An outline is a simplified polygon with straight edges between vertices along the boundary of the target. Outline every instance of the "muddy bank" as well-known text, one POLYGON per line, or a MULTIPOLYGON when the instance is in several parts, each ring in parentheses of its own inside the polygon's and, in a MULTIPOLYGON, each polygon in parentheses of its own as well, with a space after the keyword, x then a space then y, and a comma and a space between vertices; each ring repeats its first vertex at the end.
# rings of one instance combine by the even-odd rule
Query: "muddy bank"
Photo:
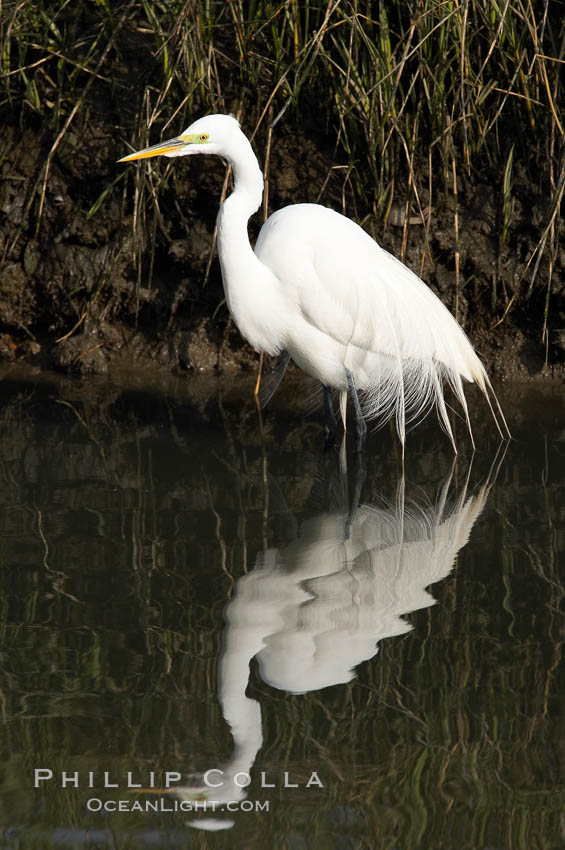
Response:
MULTIPOLYGON (((228 319, 214 244, 214 224, 226 170, 218 159, 199 157, 167 163, 167 181, 161 179, 163 165, 151 170, 151 208, 135 206, 136 181, 149 179, 144 166, 115 164, 125 147, 112 126, 101 123, 85 135, 69 133, 51 162, 46 180, 44 167, 49 141, 40 129, 21 131, 7 123, 0 131, 1 172, 0 203, 0 359, 82 374, 101 374, 123 367, 173 373, 231 373, 256 366, 257 357, 228 319)), ((428 198, 424 188, 420 193, 421 209, 392 207, 384 222, 356 204, 355 194, 335 168, 327 138, 314 141, 296 127, 279 129, 273 138, 269 176, 270 211, 295 201, 320 201, 357 219, 382 245, 404 259, 425 280, 459 318, 495 378, 563 376, 565 359, 565 251, 552 258, 543 257, 531 286, 533 267, 525 268, 549 215, 547 200, 518 172, 513 193, 512 222, 503 242, 500 237, 501 199, 492 184, 477 177, 460 181, 456 218, 454 196, 428 198), (548 286, 551 259, 552 284, 548 286)), ((257 215, 249 227, 253 239, 262 221, 257 215)))

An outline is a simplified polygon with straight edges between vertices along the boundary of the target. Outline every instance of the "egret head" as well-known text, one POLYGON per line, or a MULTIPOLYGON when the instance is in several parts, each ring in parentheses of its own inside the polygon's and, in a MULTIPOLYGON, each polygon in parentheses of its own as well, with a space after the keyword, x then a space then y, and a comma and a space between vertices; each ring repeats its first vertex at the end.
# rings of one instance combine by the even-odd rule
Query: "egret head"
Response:
POLYGON ((232 115, 214 114, 199 119, 194 122, 177 137, 173 138, 122 157, 118 162, 123 162, 163 155, 169 157, 175 157, 194 154, 213 154, 223 156, 228 159, 230 154, 239 139, 245 139, 240 129, 238 121, 232 115))

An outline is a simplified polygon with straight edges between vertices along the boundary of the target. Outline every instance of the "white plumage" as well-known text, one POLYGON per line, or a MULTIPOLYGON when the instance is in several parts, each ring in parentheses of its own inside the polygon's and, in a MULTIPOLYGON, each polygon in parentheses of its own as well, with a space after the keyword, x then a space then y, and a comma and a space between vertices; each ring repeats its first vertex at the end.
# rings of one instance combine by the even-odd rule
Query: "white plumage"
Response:
POLYGON ((225 609, 226 628, 220 678, 222 702, 225 706, 234 692, 246 693, 241 684, 242 670, 248 671, 249 660, 256 656, 262 680, 279 689, 298 694, 352 680, 357 665, 375 656, 380 640, 408 632, 413 626, 403 618, 407 614, 436 604, 428 586, 445 578, 451 572, 457 553, 466 545, 472 528, 484 508, 490 488, 487 482, 475 496, 468 497, 466 483, 454 507, 445 508, 452 477, 447 477, 436 505, 423 503, 404 506, 404 481, 400 482, 395 505, 359 506, 351 519, 346 511, 321 514, 303 522, 298 538, 284 549, 271 548, 258 556, 255 568, 237 580, 234 593, 225 609))
MULTIPOLYGON (((213 788, 195 775, 191 786, 174 788, 173 793, 182 799, 202 801, 203 808, 243 799, 247 794, 237 777, 250 774, 263 742, 260 704, 247 696, 251 659, 256 658, 262 680, 275 688, 297 695, 351 681, 359 664, 376 656, 380 640, 408 633, 413 627, 405 615, 433 606, 437 602, 427 587, 447 577, 484 507, 492 484, 491 476, 472 497, 467 495, 468 474, 455 504, 447 508, 453 469, 439 490, 434 504, 425 500, 406 506, 404 501, 405 481, 401 477, 394 506, 379 498, 380 506, 360 506, 352 515, 344 509, 309 517, 301 526, 299 535, 284 548, 270 548, 258 555, 253 569, 236 580, 224 612, 225 625, 218 671, 218 700, 233 737, 233 750, 229 760, 210 776, 213 788)), ((193 822, 193 826, 210 829, 225 828, 225 821, 193 822)))
POLYGON ((240 332, 256 349, 274 355, 286 350, 297 365, 329 387, 359 395, 363 417, 382 423, 394 415, 400 440, 404 444, 407 423, 422 417, 432 406, 437 408, 441 423, 455 446, 443 392, 444 382, 448 382, 462 406, 471 431, 462 380, 476 383, 489 401, 492 393, 504 428, 508 431, 485 370, 462 329, 442 303, 416 275, 385 250, 351 220, 319 204, 291 205, 271 215, 261 229, 254 252, 249 244, 247 220, 260 207, 264 180, 251 146, 233 116, 213 115, 197 120, 177 138, 122 158, 127 160, 158 155, 216 154, 227 158, 234 171, 234 190, 222 206, 218 221, 218 248, 227 303, 240 332))

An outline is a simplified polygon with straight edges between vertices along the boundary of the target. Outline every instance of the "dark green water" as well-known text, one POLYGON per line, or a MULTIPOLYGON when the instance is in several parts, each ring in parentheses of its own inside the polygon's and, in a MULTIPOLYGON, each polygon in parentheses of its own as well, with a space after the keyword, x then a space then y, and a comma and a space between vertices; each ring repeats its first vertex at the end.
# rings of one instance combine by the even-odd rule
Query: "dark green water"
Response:
POLYGON ((503 399, 515 438, 503 458, 484 409, 475 412, 478 451, 472 460, 465 439, 456 465, 441 431, 431 421, 409 437, 404 479, 394 441, 387 430, 371 435, 359 509, 351 510, 357 477, 352 457, 346 482, 335 456, 324 453, 319 417, 291 413, 288 398, 268 413, 263 441, 250 399, 199 396, 189 378, 160 393, 98 384, 90 395, 73 383, 29 382, 7 375, 0 388, 0 742, 0 846, 4 848, 387 848, 556 848, 565 846, 565 744, 564 583, 558 560, 565 547, 565 404, 559 394, 515 387, 503 399), (174 793, 157 792, 172 773, 174 793), (153 794, 130 788, 128 784, 154 785, 153 794))

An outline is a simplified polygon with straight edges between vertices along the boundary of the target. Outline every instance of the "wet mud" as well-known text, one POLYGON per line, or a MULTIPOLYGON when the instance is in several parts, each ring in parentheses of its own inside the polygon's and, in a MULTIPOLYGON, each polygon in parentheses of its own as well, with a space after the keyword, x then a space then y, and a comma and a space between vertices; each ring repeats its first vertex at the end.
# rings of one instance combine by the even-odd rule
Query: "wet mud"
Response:
MULTIPOLYGON (((154 197, 155 209, 140 223, 132 179, 115 160, 126 151, 110 126, 92 126, 87 136, 69 133, 44 172, 48 146, 40 130, 17 128, 6 123, 0 130, 0 360, 85 375, 103 374, 116 370, 149 370, 153 373, 228 374, 256 369, 257 355, 242 339, 228 317, 214 242, 214 224, 226 170, 218 159, 200 157, 176 161, 161 192, 157 181, 154 197)), ((536 189, 518 174, 513 197, 512 223, 503 243, 500 237, 501 202, 494 187, 478 177, 460 180, 456 210, 454 196, 429 198, 421 191, 421 209, 392 207, 383 223, 371 210, 357 209, 353 192, 347 193, 327 147, 295 131, 279 130, 273 144, 268 183, 270 211, 297 201, 320 201, 355 218, 386 248, 399 256, 422 277, 457 316, 495 379, 563 377, 565 358, 565 251, 526 267, 550 211, 536 189)), ((249 225, 253 240, 262 222, 259 213, 249 225)))

